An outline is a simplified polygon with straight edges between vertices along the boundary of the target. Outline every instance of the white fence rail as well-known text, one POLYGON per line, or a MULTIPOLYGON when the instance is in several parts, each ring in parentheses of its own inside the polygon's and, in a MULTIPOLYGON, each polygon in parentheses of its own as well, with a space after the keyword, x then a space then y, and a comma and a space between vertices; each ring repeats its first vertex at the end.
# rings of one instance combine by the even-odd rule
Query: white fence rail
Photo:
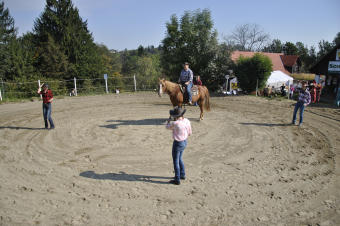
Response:
POLYGON ((91 78, 83 79, 74 77, 73 79, 63 80, 57 80, 41 79, 33 81, 17 82, 13 81, 7 82, 2 81, 0 92, 0 102, 8 98, 28 98, 36 96, 39 96, 35 93, 42 83, 47 83, 55 95, 67 96, 71 95, 77 96, 78 94, 83 95, 96 93, 100 94, 101 93, 114 93, 124 91, 134 92, 139 91, 153 91, 157 88, 157 84, 143 84, 143 82, 138 82, 138 78, 135 74, 134 76, 126 77, 106 76, 106 80, 104 77, 100 78, 91 78))

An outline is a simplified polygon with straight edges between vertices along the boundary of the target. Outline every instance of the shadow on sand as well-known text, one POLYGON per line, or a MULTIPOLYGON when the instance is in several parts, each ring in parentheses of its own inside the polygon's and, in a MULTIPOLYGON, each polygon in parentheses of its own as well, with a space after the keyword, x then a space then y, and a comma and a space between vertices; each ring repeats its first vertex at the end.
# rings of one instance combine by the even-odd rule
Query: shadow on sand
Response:
MULTIPOLYGON (((98 126, 100 127, 112 129, 116 129, 120 126, 135 125, 143 126, 144 125, 156 125, 165 126, 166 119, 167 121, 168 119, 166 118, 154 118, 150 119, 132 120, 109 120, 105 122, 110 122, 114 124, 102 125, 98 126)), ((197 118, 187 118, 191 121, 195 121, 199 122, 201 121, 197 118)))
POLYGON ((167 119, 163 118, 155 118, 151 119, 133 120, 109 120, 106 122, 112 122, 115 124, 102 125, 98 126, 101 127, 113 129, 117 129, 117 127, 127 125, 160 125, 164 124, 167 119))
POLYGON ((20 129, 27 130, 45 130, 45 128, 36 128, 26 127, 10 126, 0 126, 0 129, 11 129, 20 130, 18 129, 22 130, 20 129))
POLYGON ((168 181, 154 180, 155 179, 162 179, 167 180, 174 179, 171 177, 151 176, 132 174, 128 174, 122 171, 117 174, 118 173, 110 173, 98 174, 93 171, 87 171, 80 173, 80 176, 93 179, 100 180, 105 180, 124 181, 136 181, 152 183, 161 184, 169 184, 169 182, 168 181))
POLYGON ((272 123, 239 123, 239 124, 243 125, 247 125, 262 126, 272 127, 281 126, 290 126, 293 124, 289 123, 274 124, 272 123))

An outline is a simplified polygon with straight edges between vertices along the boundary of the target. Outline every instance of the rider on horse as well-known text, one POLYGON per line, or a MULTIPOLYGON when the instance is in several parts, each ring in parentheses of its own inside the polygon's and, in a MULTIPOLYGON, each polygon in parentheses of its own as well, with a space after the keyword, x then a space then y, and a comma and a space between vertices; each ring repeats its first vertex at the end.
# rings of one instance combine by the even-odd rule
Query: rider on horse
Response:
POLYGON ((188 95, 189 103, 191 106, 192 104, 192 100, 191 89, 193 85, 193 73, 191 69, 189 67, 189 63, 187 62, 185 62, 183 66, 185 68, 180 72, 179 82, 181 85, 186 87, 186 91, 188 95))

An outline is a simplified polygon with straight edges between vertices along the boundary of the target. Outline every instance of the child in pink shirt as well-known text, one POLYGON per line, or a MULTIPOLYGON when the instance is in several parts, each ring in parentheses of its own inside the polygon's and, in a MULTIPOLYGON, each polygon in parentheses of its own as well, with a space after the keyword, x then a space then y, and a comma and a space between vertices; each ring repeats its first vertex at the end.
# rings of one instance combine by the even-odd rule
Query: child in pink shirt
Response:
POLYGON ((185 170, 184 163, 182 157, 184 150, 187 145, 187 139, 192 133, 191 125, 189 120, 183 117, 183 116, 187 109, 177 108, 173 109, 175 110, 170 110, 170 117, 174 118, 174 121, 167 120, 166 128, 172 130, 173 140, 174 138, 172 149, 172 155, 175 174, 174 180, 171 180, 170 183, 178 185, 180 184, 180 179, 185 180, 185 170))

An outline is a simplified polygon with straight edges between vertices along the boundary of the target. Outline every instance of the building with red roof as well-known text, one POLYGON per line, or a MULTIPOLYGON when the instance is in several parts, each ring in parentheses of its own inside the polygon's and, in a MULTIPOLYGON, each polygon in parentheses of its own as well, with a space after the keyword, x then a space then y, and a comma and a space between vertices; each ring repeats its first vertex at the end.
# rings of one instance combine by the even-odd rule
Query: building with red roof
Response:
POLYGON ((269 57, 272 62, 273 66, 273 71, 277 71, 278 70, 283 72, 289 75, 292 73, 300 72, 299 71, 301 64, 301 62, 299 58, 299 56, 293 55, 284 55, 283 53, 279 53, 259 52, 239 51, 233 51, 231 55, 231 59, 236 63, 240 56, 247 57, 251 57, 255 55, 253 54, 259 53, 269 57))

